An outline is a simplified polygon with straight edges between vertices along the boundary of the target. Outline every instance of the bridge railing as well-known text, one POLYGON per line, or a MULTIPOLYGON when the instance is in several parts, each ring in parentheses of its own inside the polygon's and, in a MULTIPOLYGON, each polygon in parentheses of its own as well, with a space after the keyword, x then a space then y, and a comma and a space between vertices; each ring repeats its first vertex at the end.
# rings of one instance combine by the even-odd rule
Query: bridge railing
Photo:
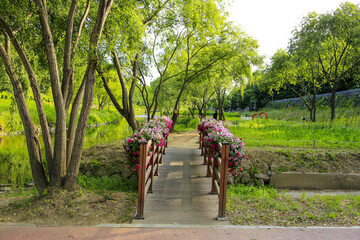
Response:
POLYGON ((163 155, 165 152, 165 146, 157 146, 150 140, 147 142, 140 142, 140 157, 138 177, 138 201, 137 210, 136 214, 135 219, 144 219, 144 212, 145 200, 147 193, 153 193, 152 188, 153 184, 154 176, 158 176, 159 162, 161 165, 163 155))
POLYGON ((200 143, 201 153, 204 157, 204 162, 207 166, 207 172, 206 177, 212 177, 212 181, 211 194, 217 194, 219 199, 219 204, 217 220, 226 220, 226 201, 227 179, 228 170, 229 152, 229 143, 225 142, 221 144, 221 143, 218 144, 220 151, 220 157, 214 157, 210 156, 209 152, 209 148, 205 146, 205 144, 201 140, 202 136, 200 134, 200 143))

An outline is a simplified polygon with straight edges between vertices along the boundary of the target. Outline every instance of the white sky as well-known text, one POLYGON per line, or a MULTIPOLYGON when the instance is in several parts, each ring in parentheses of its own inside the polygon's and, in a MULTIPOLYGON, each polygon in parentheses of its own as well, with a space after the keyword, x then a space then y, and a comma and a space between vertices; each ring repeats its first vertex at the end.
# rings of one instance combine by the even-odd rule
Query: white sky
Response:
MULTIPOLYGON (((258 40, 260 55, 265 55, 267 60, 275 53, 278 48, 286 49, 292 32, 295 28, 308 13, 314 11, 320 14, 334 10, 339 7, 342 2, 346 0, 263 0, 234 0, 228 10, 230 14, 229 20, 234 21, 247 34, 258 40)), ((360 1, 348 0, 348 1, 359 5, 360 1)))

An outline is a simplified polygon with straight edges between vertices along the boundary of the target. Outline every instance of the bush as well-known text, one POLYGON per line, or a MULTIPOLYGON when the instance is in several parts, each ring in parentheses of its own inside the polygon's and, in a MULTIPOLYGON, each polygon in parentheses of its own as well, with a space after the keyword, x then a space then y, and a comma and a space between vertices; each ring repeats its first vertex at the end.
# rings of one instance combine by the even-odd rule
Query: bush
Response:
POLYGON ((228 164, 229 172, 236 176, 240 173, 241 169, 241 165, 243 160, 248 158, 244 153, 245 147, 244 149, 245 144, 241 138, 236 138, 229 130, 229 129, 223 126, 221 121, 217 121, 211 117, 201 120, 198 130, 203 136, 201 140, 209 149, 209 153, 210 157, 220 157, 220 150, 218 146, 218 143, 228 142, 230 146, 229 149, 229 160, 228 164))
POLYGON ((162 118, 156 117, 145 124, 141 124, 141 127, 135 131, 130 137, 126 138, 123 146, 125 154, 127 154, 128 158, 129 169, 133 172, 139 171, 140 149, 140 143, 146 141, 152 140, 156 146, 163 147, 166 143, 166 138, 169 134, 170 129, 172 129, 173 124, 170 118, 164 117, 162 118))

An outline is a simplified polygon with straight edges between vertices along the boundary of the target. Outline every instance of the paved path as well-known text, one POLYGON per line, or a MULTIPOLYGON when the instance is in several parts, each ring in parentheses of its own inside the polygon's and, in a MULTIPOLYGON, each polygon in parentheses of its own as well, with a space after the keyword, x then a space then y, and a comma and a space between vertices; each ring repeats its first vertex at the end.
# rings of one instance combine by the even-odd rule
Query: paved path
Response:
POLYGON ((227 221, 216 221, 218 210, 218 196, 209 194, 211 187, 211 178, 204 177, 206 173, 206 166, 202 165, 204 159, 200 155, 200 150, 196 148, 182 148, 170 147, 166 149, 166 154, 163 159, 163 165, 159 165, 159 176, 154 178, 153 193, 147 194, 145 202, 145 220, 134 220, 133 224, 174 224, 220 225, 229 224, 227 221))
POLYGON ((74 240, 82 240, 86 239, 97 240, 110 240, 124 239, 128 240, 137 239, 149 239, 166 240, 170 239, 209 240, 215 239, 240 240, 247 240, 251 239, 264 240, 289 240, 301 240, 305 239, 318 240, 340 240, 344 239, 349 240, 360 240, 360 228, 285 228, 263 227, 249 227, 227 226, 208 226, 180 225, 176 227, 160 226, 138 227, 131 225, 114 225, 106 227, 45 227, 0 225, 0 240, 61 240, 65 239, 74 240))

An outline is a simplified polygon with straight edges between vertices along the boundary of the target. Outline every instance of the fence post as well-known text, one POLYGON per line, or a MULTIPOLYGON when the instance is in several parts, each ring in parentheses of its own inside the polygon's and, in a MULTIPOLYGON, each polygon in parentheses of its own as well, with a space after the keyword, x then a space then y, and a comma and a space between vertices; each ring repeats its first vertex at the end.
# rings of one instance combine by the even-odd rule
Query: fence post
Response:
POLYGON ((203 165, 207 165, 207 158, 206 160, 208 152, 206 146, 205 147, 203 143, 203 150, 204 148, 203 156, 204 158, 203 165))
MULTIPOLYGON (((153 141, 152 143, 152 150, 154 150, 154 151, 150 159, 150 163, 149 167, 151 167, 150 179, 151 181, 150 186, 148 191, 149 193, 153 193, 152 188, 153 184, 154 168, 154 164, 157 164, 158 167, 158 162, 156 163, 154 159, 154 154, 155 150, 154 147, 155 145, 153 141)), ((145 176, 146 174, 146 170, 148 163, 147 161, 145 164, 145 176)), ((146 187, 146 180, 148 179, 144 179, 145 181, 145 189, 146 187)), ((146 159, 148 157, 144 158, 146 159)), ((148 154, 145 155, 147 156, 148 154)))
POLYGON ((202 133, 199 133, 199 149, 201 149, 201 156, 203 156, 203 145, 201 140, 202 138, 202 133))
POLYGON ((221 162, 221 173, 220 180, 221 178, 220 186, 219 205, 219 210, 217 218, 217 220, 226 220, 226 215, 225 217, 226 209, 226 201, 227 181, 228 168, 229 150, 229 143, 227 142, 222 143, 221 156, 222 161, 221 162))
POLYGON ((158 176, 158 172, 159 164, 162 162, 159 162, 159 154, 161 153, 161 149, 160 148, 155 146, 155 143, 153 143, 152 146, 153 151, 152 162, 154 163, 153 168, 154 169, 155 164, 157 167, 156 171, 152 174, 154 174, 154 176, 158 176), (156 154, 156 158, 155 156, 156 154))
POLYGON ((139 163, 138 182, 138 199, 137 212, 135 218, 136 219, 144 219, 144 212, 145 192, 145 180, 146 168, 147 146, 147 142, 141 142, 140 145, 140 159, 139 163))
MULTIPOLYGON (((216 166, 217 158, 215 157, 211 159, 213 160, 211 162, 212 166, 211 164, 212 172, 212 185, 210 194, 217 194, 217 190, 216 189, 215 184, 217 184, 216 179, 216 166)), ((209 171, 208 174, 210 173, 209 171)))
MULTIPOLYGON (((165 155, 166 155, 165 150, 167 148, 168 136, 166 136, 165 139, 165 146, 161 149, 163 150, 162 154, 165 155)), ((162 162, 161 161, 161 163, 162 163, 162 162)))

